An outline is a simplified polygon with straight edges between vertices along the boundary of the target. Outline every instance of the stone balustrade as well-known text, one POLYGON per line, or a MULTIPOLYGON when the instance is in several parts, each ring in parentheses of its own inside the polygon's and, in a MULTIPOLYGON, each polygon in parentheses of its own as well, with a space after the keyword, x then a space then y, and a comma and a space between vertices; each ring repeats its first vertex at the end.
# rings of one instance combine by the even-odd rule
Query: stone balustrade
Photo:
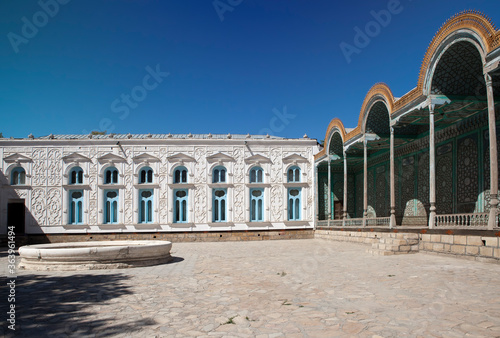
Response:
POLYGON ((366 221, 366 226, 369 227, 389 227, 390 223, 390 217, 379 217, 375 218, 367 218, 366 221))
POLYGON ((474 213, 470 214, 450 214, 436 215, 435 220, 435 224, 436 228, 463 228, 468 229, 472 228, 477 229, 483 228, 486 229, 488 225, 488 213, 474 213))
POLYGON ((363 218, 350 218, 345 220, 345 226, 356 227, 362 227, 363 225, 363 218))

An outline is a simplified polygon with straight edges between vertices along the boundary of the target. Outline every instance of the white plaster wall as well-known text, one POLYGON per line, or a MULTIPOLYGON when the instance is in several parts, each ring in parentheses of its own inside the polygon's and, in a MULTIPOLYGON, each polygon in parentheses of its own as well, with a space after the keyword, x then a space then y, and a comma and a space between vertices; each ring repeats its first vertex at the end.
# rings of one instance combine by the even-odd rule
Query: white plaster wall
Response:
POLYGON ((173 140, 120 140, 121 145, 117 145, 117 140, 0 140, 0 166, 3 175, 8 167, 3 158, 16 153, 29 157, 31 162, 23 164, 27 174, 27 188, 13 190, 9 184, 0 187, 0 232, 6 233, 6 212, 9 198, 25 198, 27 208, 26 233, 124 232, 157 231, 190 231, 311 228, 313 224, 314 204, 313 148, 317 143, 313 140, 224 140, 173 140), (103 168, 110 164, 99 163, 98 158, 109 153, 124 157, 127 162, 115 164, 120 174, 118 187, 120 192, 119 224, 103 226, 103 168), (64 163, 62 157, 75 153, 90 158, 91 162, 79 163, 84 171, 84 225, 68 225, 68 181, 67 170, 75 163, 64 163), (134 163, 132 158, 144 153, 160 158, 160 162, 148 164, 154 171, 154 222, 150 224, 138 224, 139 209, 137 169, 144 163, 134 163), (173 168, 181 163, 172 163, 166 158, 179 153, 192 157, 197 161, 182 163, 189 171, 188 183, 189 193, 188 224, 173 224, 173 188, 173 168), (228 222, 221 224, 212 223, 212 183, 211 169, 218 163, 208 163, 207 157, 220 152, 231 157, 235 160, 221 162, 227 169, 227 210, 228 222), (256 164, 245 163, 245 159, 256 154, 269 158, 272 163, 259 163, 265 172, 264 180, 265 200, 265 219, 263 223, 249 223, 249 189, 248 170, 256 164), (286 216, 287 199, 286 170, 289 166, 281 161, 286 157, 295 153, 306 158, 308 163, 297 163, 302 172, 302 222, 288 222, 286 216))

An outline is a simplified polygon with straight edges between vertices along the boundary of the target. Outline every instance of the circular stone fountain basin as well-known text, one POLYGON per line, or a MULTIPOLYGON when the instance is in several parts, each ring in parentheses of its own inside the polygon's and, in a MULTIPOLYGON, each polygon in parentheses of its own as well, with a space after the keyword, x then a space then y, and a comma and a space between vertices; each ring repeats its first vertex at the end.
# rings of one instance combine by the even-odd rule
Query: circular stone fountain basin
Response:
POLYGON ((153 241, 106 241, 84 242, 54 243, 23 246, 19 248, 19 252, 21 260, 18 268, 29 270, 82 270, 105 269, 127 268, 141 266, 147 266, 165 263, 171 260, 170 250, 172 246, 172 242, 155 240, 153 241))

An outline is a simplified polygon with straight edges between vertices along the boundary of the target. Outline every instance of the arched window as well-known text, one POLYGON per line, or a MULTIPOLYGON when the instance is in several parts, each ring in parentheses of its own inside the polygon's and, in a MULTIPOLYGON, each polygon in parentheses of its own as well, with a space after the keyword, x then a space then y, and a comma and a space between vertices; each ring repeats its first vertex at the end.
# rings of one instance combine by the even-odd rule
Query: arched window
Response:
POLYGON ((213 169, 213 183, 225 183, 226 181, 226 168, 222 166, 218 166, 213 169))
POLYGON ((75 167, 71 169, 69 177, 69 184, 83 184, 83 171, 81 167, 75 167))
POLYGON ((263 169, 259 167, 255 167, 251 169, 250 174, 250 183, 263 183, 263 169))
POLYGON ((178 167, 177 167, 174 172, 174 183, 187 183, 187 174, 188 172, 186 168, 182 166, 178 167))
POLYGON ((140 204, 139 223, 152 223, 153 221, 153 201, 154 191, 152 190, 140 190, 139 198, 141 199, 139 200, 140 204))
POLYGON ((250 221, 253 222, 262 222, 264 219, 264 189, 260 188, 255 188, 257 189, 250 189, 250 221))
POLYGON ((69 193, 69 224, 82 224, 83 214, 83 191, 79 190, 71 190, 69 193))
POLYGON ((25 176, 26 178, 25 170, 21 167, 17 167, 13 169, 11 173, 11 185, 24 185, 25 183, 25 176))
POLYGON ((104 224, 111 224, 118 223, 118 207, 119 195, 117 190, 106 190, 104 193, 104 211, 105 209, 104 218, 104 224))
POLYGON ((213 222, 226 222, 227 220, 226 216, 227 194, 227 190, 225 189, 214 189, 213 192, 213 222))
POLYGON ((292 182, 297 183, 295 182, 300 182, 300 168, 295 166, 293 167, 291 167, 288 171, 288 182, 292 182))
POLYGON ((140 170, 139 181, 139 183, 143 184, 144 183, 153 183, 153 170, 149 167, 145 167, 140 170))
POLYGON ((188 190, 184 189, 185 190, 174 190, 174 223, 186 223, 188 220, 188 190))
POLYGON ((288 220, 291 221, 297 221, 301 219, 301 212, 300 208, 301 202, 301 189, 299 188, 290 188, 288 191, 288 220))
POLYGON ((104 176, 104 184, 117 184, 118 182, 118 171, 115 167, 111 167, 107 169, 106 170, 104 176))

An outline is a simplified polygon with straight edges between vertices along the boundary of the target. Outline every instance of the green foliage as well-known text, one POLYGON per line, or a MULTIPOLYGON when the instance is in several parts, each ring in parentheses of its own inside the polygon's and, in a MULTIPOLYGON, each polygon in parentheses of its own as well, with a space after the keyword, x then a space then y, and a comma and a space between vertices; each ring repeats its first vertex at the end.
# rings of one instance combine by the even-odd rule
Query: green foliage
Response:
POLYGON ((220 325, 234 324, 236 323, 232 320, 237 316, 232 316, 234 317, 230 317, 227 322, 226 322, 220 325))
POLYGON ((91 131, 91 135, 106 135, 107 131, 91 131))

